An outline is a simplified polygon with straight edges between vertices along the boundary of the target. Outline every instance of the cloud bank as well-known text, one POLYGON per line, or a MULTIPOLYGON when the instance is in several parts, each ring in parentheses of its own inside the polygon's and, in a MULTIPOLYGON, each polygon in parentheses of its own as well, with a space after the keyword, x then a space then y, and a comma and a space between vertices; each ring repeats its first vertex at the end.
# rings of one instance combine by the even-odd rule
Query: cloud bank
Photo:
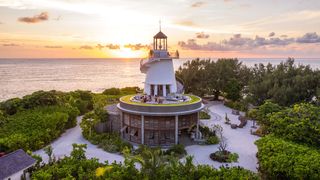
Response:
POLYGON ((203 33, 205 32, 198 32, 200 33, 196 33, 196 38, 201 39, 207 39, 211 36, 208 34, 203 33))
POLYGON ((38 23, 43 21, 47 21, 49 18, 49 16, 47 12, 42 12, 38 15, 36 15, 32 17, 22 17, 18 18, 19 23, 20 22, 27 23, 38 23))
POLYGON ((6 43, 1 45, 4 45, 2 46, 9 47, 20 46, 20 45, 12 43, 6 43))
POLYGON ((139 50, 144 49, 148 49, 151 47, 148 45, 143 45, 139 43, 140 44, 127 44, 123 46, 126 48, 130 48, 132 50, 139 50))
POLYGON ((299 38, 297 38, 297 42, 300 43, 320 43, 320 36, 315 32, 311 33, 307 33, 303 36, 299 38))
POLYGON ((249 50, 262 47, 269 46, 286 46, 290 44, 297 43, 320 43, 320 36, 316 32, 304 34, 302 37, 294 38, 289 38, 285 35, 281 35, 280 37, 274 37, 276 33, 272 32, 268 35, 268 38, 257 36, 253 38, 244 37, 240 34, 234 34, 231 38, 221 41, 221 43, 212 42, 208 42, 205 44, 198 44, 195 39, 190 39, 186 41, 179 41, 178 44, 182 49, 193 50, 216 51, 222 51, 245 50, 249 50))

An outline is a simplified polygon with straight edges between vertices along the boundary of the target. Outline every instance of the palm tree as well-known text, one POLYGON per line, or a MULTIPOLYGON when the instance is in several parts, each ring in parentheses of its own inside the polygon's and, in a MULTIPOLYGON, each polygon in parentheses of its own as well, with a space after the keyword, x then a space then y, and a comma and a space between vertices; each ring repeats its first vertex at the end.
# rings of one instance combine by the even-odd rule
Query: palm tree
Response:
POLYGON ((141 166, 141 172, 149 177, 149 179, 156 179, 158 172, 164 167, 166 162, 165 159, 165 158, 160 148, 154 149, 149 148, 145 148, 141 153, 135 156, 131 157, 131 159, 135 162, 139 163, 141 166))

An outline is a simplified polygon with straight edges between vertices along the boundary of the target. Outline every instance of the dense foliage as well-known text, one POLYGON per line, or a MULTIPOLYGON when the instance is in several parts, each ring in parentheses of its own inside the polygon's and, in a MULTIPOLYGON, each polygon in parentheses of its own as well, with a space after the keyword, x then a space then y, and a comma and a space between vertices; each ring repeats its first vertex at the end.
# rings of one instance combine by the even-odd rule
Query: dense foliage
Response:
POLYGON ((189 93, 193 93, 197 95, 202 96, 206 94, 209 95, 214 94, 216 99, 219 97, 222 92, 225 92, 229 98, 235 101, 239 99, 241 91, 248 81, 250 73, 248 73, 249 69, 244 66, 236 59, 218 59, 217 61, 194 59, 196 60, 189 61, 179 68, 176 74, 177 77, 183 80, 186 92, 189 93))
POLYGON ((113 88, 105 89, 103 92, 104 95, 121 95, 136 94, 136 93, 141 91, 139 87, 126 87, 122 88, 113 88))
POLYGON ((312 70, 310 66, 298 65, 294 65, 294 59, 290 58, 286 61, 274 66, 269 63, 268 65, 258 64, 251 68, 244 65, 236 59, 218 59, 217 61, 209 60, 203 60, 197 59, 187 62, 176 71, 176 76, 183 80, 186 92, 195 94, 200 96, 207 95, 215 95, 216 100, 221 95, 233 102, 241 101, 237 104, 230 103, 230 107, 234 106, 237 110, 246 110, 247 102, 249 102, 255 105, 260 105, 269 99, 282 106, 287 106, 299 102, 309 102, 313 101, 319 104, 320 94, 320 70, 312 70), (315 98, 319 99, 315 101, 315 98))
POLYGON ((154 180, 161 179, 227 179, 258 179, 258 176, 252 172, 239 167, 235 167, 229 168, 223 167, 219 169, 215 169, 207 165, 194 165, 192 162, 192 157, 187 157, 185 161, 183 162, 172 156, 164 154, 159 148, 152 149, 144 147, 138 154, 134 155, 128 150, 124 150, 125 160, 122 164, 113 163, 111 164, 107 162, 104 164, 99 163, 96 159, 85 159, 85 145, 73 145, 74 147, 70 157, 66 157, 52 164, 43 166, 32 173, 31 179, 113 179, 126 179, 130 180, 139 179, 150 179, 154 180), (140 167, 138 170, 136 164, 140 167))
POLYGON ((39 149, 53 140, 58 137, 66 129, 74 126, 76 122, 75 118, 78 113, 78 110, 70 106, 66 107, 51 106, 51 107, 36 108, 28 111, 23 111, 11 116, 7 117, 6 122, 0 128, 0 143, 1 151, 12 151, 21 148, 27 150, 35 150, 39 149))
POLYGON ((40 179, 38 180, 47 179, 95 179, 96 177, 95 171, 98 167, 103 165, 99 163, 97 159, 86 159, 85 153, 86 145, 81 145, 73 144, 73 150, 71 154, 71 156, 61 159, 48 165, 45 165, 39 169, 32 173, 32 175, 31 179, 40 179))
POLYGON ((268 129, 271 133, 277 136, 288 140, 306 144, 308 145, 320 147, 320 107, 309 104, 303 103, 301 104, 297 104, 290 108, 287 108, 281 111, 272 114, 269 119, 270 121, 270 125, 268 129))
POLYGON ((255 120, 257 120, 260 126, 261 131, 265 134, 269 133, 268 131, 271 124, 270 119, 271 114, 277 112, 278 112, 283 108, 277 104, 272 102, 269 100, 257 108, 252 109, 248 112, 247 116, 255 120))
POLYGON ((301 145, 269 135, 256 141, 256 145, 258 146, 258 155, 260 172, 262 173, 265 179, 320 179, 320 153, 319 149, 317 149, 301 145))
POLYGON ((270 134, 257 141, 260 171, 265 178, 270 179, 319 179, 320 175, 319 166, 320 168, 320 151, 316 148, 320 148, 320 107, 315 105, 304 103, 296 104, 291 107, 281 107, 274 103, 268 101, 257 109, 251 110, 248 115, 258 120, 259 123, 264 130, 266 134, 270 134))
POLYGON ((293 104, 299 102, 310 102, 313 97, 319 96, 317 90, 320 86, 320 76, 319 70, 312 70, 310 66, 298 65, 294 65, 294 60, 290 58, 285 62, 283 62, 278 65, 274 66, 270 64, 265 66, 262 64, 257 65, 252 69, 253 77, 249 84, 249 98, 257 104, 262 104, 265 100, 270 99, 274 102, 280 105, 284 106, 293 104))
POLYGON ((9 152, 21 148, 25 150, 36 150, 43 147, 59 136, 67 129, 76 125, 76 117, 81 113, 88 112, 93 108, 92 93, 85 91, 76 91, 67 93, 51 90, 53 91, 38 91, 26 96, 22 98, 14 98, 0 103, 0 151, 4 151, 9 152))

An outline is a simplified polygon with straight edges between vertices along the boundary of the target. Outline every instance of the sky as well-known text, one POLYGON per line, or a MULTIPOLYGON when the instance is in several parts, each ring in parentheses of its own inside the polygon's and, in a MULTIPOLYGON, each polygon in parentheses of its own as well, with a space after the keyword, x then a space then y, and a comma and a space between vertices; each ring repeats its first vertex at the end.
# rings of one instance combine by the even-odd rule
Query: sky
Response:
POLYGON ((303 58, 319 58, 320 53, 320 0, 198 0, 79 0, 0 0, 0 58, 141 58, 146 56, 152 42, 152 38, 159 30, 159 23, 161 19, 161 29, 168 37, 168 43, 170 51, 180 50, 180 57, 187 58, 195 57, 206 58, 284 58, 288 57, 303 58))

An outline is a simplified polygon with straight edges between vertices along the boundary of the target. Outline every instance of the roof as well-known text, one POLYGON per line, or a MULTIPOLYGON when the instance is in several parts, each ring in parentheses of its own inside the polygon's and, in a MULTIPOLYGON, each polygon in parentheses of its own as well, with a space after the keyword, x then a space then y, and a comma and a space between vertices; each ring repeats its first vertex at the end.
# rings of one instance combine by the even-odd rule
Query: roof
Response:
POLYGON ((159 31, 154 37, 155 38, 167 38, 167 37, 163 32, 159 31))
POLYGON ((21 149, 20 149, 1 157, 0 158, 0 179, 3 179, 12 175, 31 166, 36 163, 36 160, 27 154, 21 149))

